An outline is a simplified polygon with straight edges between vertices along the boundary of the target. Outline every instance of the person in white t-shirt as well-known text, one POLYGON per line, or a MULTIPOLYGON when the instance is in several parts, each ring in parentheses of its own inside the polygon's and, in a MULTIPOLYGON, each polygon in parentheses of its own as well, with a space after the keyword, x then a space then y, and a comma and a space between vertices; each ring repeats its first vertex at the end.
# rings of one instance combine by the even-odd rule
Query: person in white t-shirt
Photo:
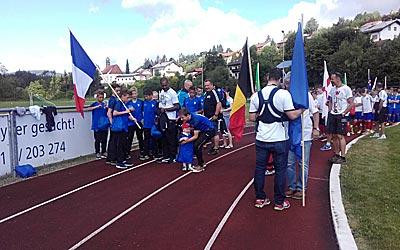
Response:
MULTIPOLYGON (((313 139, 318 139, 320 134, 319 123, 319 115, 318 108, 316 104, 312 95, 308 92, 309 108, 303 111, 302 117, 304 126, 304 190, 306 190, 308 177, 309 162, 311 146, 313 139)), ((303 171, 302 161, 297 161, 295 153, 291 150, 289 150, 288 159, 288 191, 284 194, 288 197, 295 199, 303 199, 303 178, 302 169, 303 171), (296 161, 298 164, 298 174, 296 179, 296 161)), ((290 73, 285 78, 286 89, 289 89, 290 83, 290 73)))
POLYGON ((345 136, 347 133, 346 129, 347 123, 347 118, 351 109, 354 104, 353 96, 351 88, 343 84, 342 79, 342 75, 337 72, 331 75, 331 80, 335 87, 331 89, 329 95, 330 97, 328 105, 329 111, 328 133, 332 133, 332 140, 333 142, 335 155, 328 160, 330 163, 343 164, 347 163, 345 158, 346 152, 346 143, 345 136))
POLYGON ((379 82, 376 86, 377 86, 378 95, 378 104, 375 105, 375 122, 376 120, 375 134, 371 136, 372 138, 385 139, 386 139, 385 130, 385 126, 387 110, 387 98, 388 96, 386 92, 383 88, 383 84, 379 82))
POLYGON ((161 114, 166 114, 168 122, 166 130, 162 131, 163 158, 163 159, 158 162, 165 163, 174 163, 177 152, 177 145, 178 147, 177 138, 177 123, 176 125, 177 112, 179 109, 179 102, 177 94, 173 89, 169 87, 168 79, 164 77, 160 79, 161 90, 162 89, 159 93, 159 106, 161 114))
POLYGON ((354 96, 355 114, 353 124, 353 129, 352 133, 354 134, 355 133, 361 134, 363 129, 363 126, 361 122, 362 120, 362 99, 361 94, 362 90, 361 89, 357 89, 357 92, 355 98, 354 96))
POLYGON ((274 209, 280 211, 290 207, 289 201, 285 199, 285 195, 287 172, 287 165, 289 145, 288 123, 287 119, 282 119, 284 114, 290 119, 294 119, 300 116, 304 109, 295 110, 293 104, 291 96, 289 92, 278 88, 280 84, 281 74, 281 69, 273 68, 268 75, 268 84, 259 92, 253 94, 250 101, 249 120, 253 122, 258 122, 256 133, 256 165, 254 175, 254 185, 256 197, 255 207, 260 208, 271 203, 267 196, 264 190, 265 176, 265 167, 271 154, 274 160, 275 173, 274 180, 274 198, 275 204, 274 209), (260 104, 259 95, 261 95, 264 101, 268 100, 268 105, 264 102, 260 104), (276 109, 275 111, 269 107, 273 105, 276 109), (271 99, 269 100, 271 93, 275 93, 271 99))
POLYGON ((364 88, 361 94, 362 96, 362 113, 363 113, 362 117, 362 121, 366 130, 364 134, 368 134, 371 132, 372 128, 372 124, 373 116, 372 112, 373 108, 373 103, 374 103, 373 99, 369 93, 368 92, 367 88, 364 88))

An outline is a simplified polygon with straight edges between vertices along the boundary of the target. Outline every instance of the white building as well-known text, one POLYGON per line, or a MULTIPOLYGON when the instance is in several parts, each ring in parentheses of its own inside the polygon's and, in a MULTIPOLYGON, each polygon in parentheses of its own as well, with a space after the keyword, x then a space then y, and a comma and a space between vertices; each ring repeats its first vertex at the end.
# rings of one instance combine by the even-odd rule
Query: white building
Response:
POLYGON ((154 65, 151 69, 152 71, 152 76, 158 76, 156 75, 168 77, 171 76, 175 76, 176 73, 180 73, 178 74, 183 75, 183 67, 175 62, 173 61, 168 61, 170 62, 165 62, 154 65))
POLYGON ((400 31, 400 19, 395 19, 397 20, 371 22, 363 25, 360 29, 360 31, 364 33, 369 34, 372 41, 376 42, 382 40, 391 40, 396 38, 399 37, 400 31))
POLYGON ((110 65, 110 60, 107 56, 106 61, 106 68, 102 70, 103 75, 103 79, 101 81, 102 84, 112 83, 114 82, 120 85, 121 86, 125 86, 134 84, 136 79, 135 78, 134 74, 124 74, 118 65, 116 64, 110 65))

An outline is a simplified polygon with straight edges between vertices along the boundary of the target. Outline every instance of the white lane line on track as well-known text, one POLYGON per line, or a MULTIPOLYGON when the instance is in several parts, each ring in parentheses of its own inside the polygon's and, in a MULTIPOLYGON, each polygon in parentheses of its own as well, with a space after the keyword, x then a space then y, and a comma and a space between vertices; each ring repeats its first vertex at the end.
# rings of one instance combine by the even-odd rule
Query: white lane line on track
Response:
POLYGON ((210 250, 218 236, 226 222, 241 199, 253 183, 254 181, 254 179, 252 179, 241 192, 234 201, 222 219, 211 237, 208 242, 204 249, 206 250, 210 250))
POLYGON ((168 183, 155 191, 132 206, 127 209, 121 213, 93 232, 80 241, 70 248, 68 250, 72 250, 76 249, 92 238, 112 224, 137 207, 152 197, 181 179, 192 173, 193 172, 188 172, 168 183))
MULTIPOLYGON (((144 198, 138 202, 122 212, 118 215, 97 229, 70 248, 68 250, 72 250, 76 249, 84 244, 92 238, 121 218, 125 215, 130 212, 137 207, 157 194, 178 181, 189 175, 194 172, 189 172, 180 176, 163 186, 144 198)), ((229 155, 238 151, 254 145, 256 143, 252 143, 245 146, 238 148, 218 157, 211 160, 206 163, 207 164, 211 163, 217 160, 229 155)))
MULTIPOLYGON (((151 161, 146 162, 128 169, 124 170, 108 176, 104 177, 100 179, 87 184, 83 186, 77 188, 68 192, 55 197, 36 205, 9 216, 0 220, 0 224, 19 216, 34 210, 50 203, 58 200, 74 193, 82 190, 86 188, 99 183, 106 180, 119 175, 127 172, 140 167, 144 166, 153 162, 155 162, 155 160, 151 160, 151 161)), ((243 133, 243 135, 255 134, 253 130, 252 132, 243 133)))
POLYGON ((55 201, 65 197, 74 193, 82 190, 86 188, 94 185, 111 178, 127 172, 146 165, 155 161, 156 160, 152 160, 141 164, 116 173, 102 178, 82 186, 65 193, 48 200, 26 209, 7 217, 0 220, 0 224, 12 219, 16 217, 24 214, 41 207, 55 201))

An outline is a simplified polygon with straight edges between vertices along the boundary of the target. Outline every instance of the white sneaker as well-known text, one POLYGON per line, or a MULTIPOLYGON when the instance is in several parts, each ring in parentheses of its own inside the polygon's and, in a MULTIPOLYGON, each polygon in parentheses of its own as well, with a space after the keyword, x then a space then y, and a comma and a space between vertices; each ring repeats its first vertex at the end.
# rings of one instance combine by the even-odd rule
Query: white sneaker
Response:
POLYGON ((384 134, 383 134, 378 138, 377 139, 379 140, 386 139, 386 135, 384 134))
POLYGON ((348 137, 351 136, 350 132, 347 132, 347 135, 348 137))
POLYGON ((379 133, 376 133, 371 136, 369 137, 372 138, 379 138, 380 137, 379 133))

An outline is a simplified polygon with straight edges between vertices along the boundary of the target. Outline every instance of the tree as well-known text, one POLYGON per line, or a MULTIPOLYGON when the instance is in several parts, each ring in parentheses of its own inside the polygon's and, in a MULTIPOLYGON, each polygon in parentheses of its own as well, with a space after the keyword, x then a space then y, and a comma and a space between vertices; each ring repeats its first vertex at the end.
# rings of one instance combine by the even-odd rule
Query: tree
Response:
POLYGON ((128 58, 126 61, 126 68, 125 73, 128 74, 130 73, 129 65, 128 58))
POLYGON ((208 74, 212 71, 219 66, 226 67, 227 67, 226 63, 222 56, 220 55, 215 51, 216 52, 210 52, 206 54, 204 64, 203 62, 204 74, 205 78, 209 78, 208 74))
POLYGON ((304 29, 304 33, 311 35, 312 34, 316 31, 318 30, 319 25, 316 19, 312 17, 306 24, 304 29))
POLYGON ((8 70, 7 69, 0 61, 0 74, 6 74, 8 70))

